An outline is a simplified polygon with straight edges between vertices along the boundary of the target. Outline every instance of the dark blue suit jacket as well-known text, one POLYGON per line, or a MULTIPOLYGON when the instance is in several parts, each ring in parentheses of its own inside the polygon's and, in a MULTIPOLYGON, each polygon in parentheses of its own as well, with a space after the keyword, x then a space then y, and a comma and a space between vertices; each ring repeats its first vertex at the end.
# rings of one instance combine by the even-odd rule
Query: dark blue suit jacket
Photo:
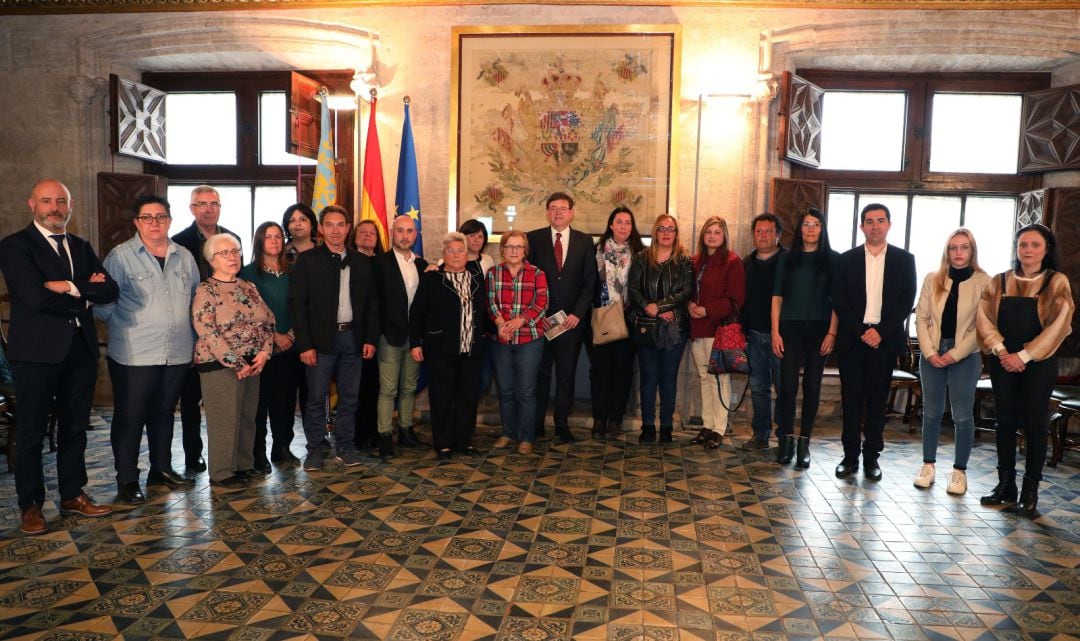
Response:
MULTIPOLYGON (((913 255, 899 247, 889 245, 886 252, 883 285, 881 319, 876 328, 882 339, 882 346, 896 356, 902 355, 907 348, 908 338, 904 331, 905 322, 912 312, 916 289, 915 261, 913 255)), ((866 308, 866 277, 864 244, 841 254, 833 280, 832 294, 834 308, 839 322, 836 350, 842 354, 859 342, 867 327, 863 322, 866 308)))
POLYGON ((48 240, 32 224, 0 241, 0 264, 11 298, 8 356, 13 361, 55 364, 63 361, 75 335, 76 318, 88 345, 97 350, 98 340, 95 323, 88 304, 107 304, 116 301, 120 288, 107 272, 88 241, 68 233, 65 243, 74 267, 73 276, 69 277, 68 267, 48 240), (72 281, 82 296, 78 299, 68 294, 57 294, 44 287, 45 281, 72 281), (95 273, 105 273, 104 283, 91 283, 88 278, 95 273))

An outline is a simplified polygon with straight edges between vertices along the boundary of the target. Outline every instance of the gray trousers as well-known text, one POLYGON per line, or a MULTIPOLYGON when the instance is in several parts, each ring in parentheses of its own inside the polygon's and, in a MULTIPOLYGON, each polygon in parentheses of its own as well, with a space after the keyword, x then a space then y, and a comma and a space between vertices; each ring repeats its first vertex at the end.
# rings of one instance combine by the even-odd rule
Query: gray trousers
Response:
POLYGON ((203 392, 203 401, 207 424, 208 466, 211 481, 221 481, 234 475, 236 471, 251 469, 254 464, 253 451, 255 436, 255 417, 259 398, 260 376, 251 376, 238 380, 235 372, 229 368, 210 372, 200 372, 200 379, 203 392))

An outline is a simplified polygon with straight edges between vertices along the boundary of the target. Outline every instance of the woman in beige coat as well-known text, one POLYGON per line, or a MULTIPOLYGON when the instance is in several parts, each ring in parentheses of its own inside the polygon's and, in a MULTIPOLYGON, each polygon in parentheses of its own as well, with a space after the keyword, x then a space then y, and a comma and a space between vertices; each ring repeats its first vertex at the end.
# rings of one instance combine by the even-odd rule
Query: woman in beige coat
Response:
POLYGON ((973 234, 967 229, 962 228, 952 232, 946 243, 939 268, 925 277, 916 311, 916 324, 921 353, 920 364, 920 377, 923 394, 923 465, 914 481, 916 488, 929 488, 935 481, 936 452, 948 393, 955 430, 955 448, 953 470, 947 488, 949 494, 964 494, 967 488, 966 469, 974 438, 974 422, 973 413, 975 389, 982 368, 975 323, 979 302, 990 277, 978 265, 976 244, 973 234))

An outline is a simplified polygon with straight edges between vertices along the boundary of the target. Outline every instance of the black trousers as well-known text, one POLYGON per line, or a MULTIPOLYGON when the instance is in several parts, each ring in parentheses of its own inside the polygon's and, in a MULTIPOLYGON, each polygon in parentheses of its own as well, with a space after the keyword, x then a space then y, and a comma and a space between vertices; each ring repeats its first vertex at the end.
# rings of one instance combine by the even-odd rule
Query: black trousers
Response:
POLYGON ((448 355, 440 354, 425 354, 425 362, 428 368, 429 392, 433 446, 436 451, 448 448, 461 452, 470 445, 476 426, 480 371, 483 359, 481 355, 473 354, 448 355))
POLYGON ((303 375, 303 367, 295 348, 274 354, 267 363, 260 377, 259 397, 255 420, 254 461, 259 462, 266 461, 267 422, 272 438, 272 449, 287 449, 294 438, 294 431, 299 383, 303 375))
POLYGON ((545 341, 544 351, 541 360, 537 386, 537 414, 535 422, 536 434, 542 434, 550 397, 552 365, 555 369, 555 396, 554 423, 557 429, 567 428, 574 398, 575 377, 577 364, 586 330, 588 326, 583 322, 573 330, 566 332, 553 341, 545 341))
POLYGON ((380 382, 378 360, 377 356, 362 362, 358 396, 358 403, 355 421, 354 443, 359 448, 366 448, 378 442, 379 436, 377 426, 377 406, 380 389, 380 382))
POLYGON ((789 321, 780 323, 780 332, 784 346, 784 356, 781 362, 781 373, 778 399, 777 436, 793 435, 800 367, 803 371, 802 381, 803 397, 800 425, 800 436, 811 437, 819 406, 822 379, 826 358, 820 354, 821 344, 828 330, 828 323, 823 321, 789 321))
POLYGON ((182 431, 182 443, 186 461, 194 461, 202 455, 203 449, 203 443, 201 433, 201 408, 202 394, 199 374, 195 368, 191 367, 186 375, 179 399, 182 431))
POLYGON ((842 440, 845 461, 857 462, 861 452, 868 464, 876 461, 884 447, 883 434, 887 401, 892 370, 898 358, 883 347, 875 349, 860 341, 839 356, 839 364, 843 413, 842 426, 842 440))
POLYGON ((110 434, 118 485, 139 481, 140 473, 138 466, 141 439, 144 426, 146 430, 151 474, 172 470, 172 444, 175 406, 191 364, 143 366, 127 366, 107 358, 114 399, 114 412, 110 434))
POLYGON ((632 386, 635 350, 633 342, 629 338, 602 345, 594 345, 587 337, 585 342, 590 361, 590 380, 592 404, 592 415, 594 420, 620 422, 626 410, 632 386))
POLYGON ((1021 425, 1024 431, 1026 444, 1025 477, 1041 480, 1047 452, 1049 401, 1058 374, 1057 358, 1053 357, 1040 361, 1029 362, 1023 372, 1012 373, 1005 370, 995 356, 988 359, 995 403, 996 421, 996 441, 999 471, 1014 471, 1016 466, 1016 434, 1021 425))
POLYGON ((97 374, 97 346, 90 347, 81 332, 76 332, 63 362, 48 364, 11 360, 18 407, 16 416, 15 479, 19 508, 25 510, 33 504, 43 505, 45 498, 45 483, 42 462, 42 449, 54 403, 57 416, 57 470, 61 501, 80 497, 88 480, 85 465, 86 434, 97 374))

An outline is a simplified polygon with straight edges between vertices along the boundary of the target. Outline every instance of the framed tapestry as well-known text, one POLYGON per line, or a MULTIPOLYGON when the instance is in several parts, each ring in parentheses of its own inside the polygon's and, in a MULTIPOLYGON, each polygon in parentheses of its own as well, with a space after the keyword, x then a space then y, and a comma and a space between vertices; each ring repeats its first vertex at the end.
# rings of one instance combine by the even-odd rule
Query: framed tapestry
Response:
POLYGON ((543 203, 551 192, 563 191, 575 198, 575 228, 595 235, 603 232, 610 211, 621 204, 633 209, 640 231, 647 233, 655 216, 668 211, 674 179, 671 162, 676 150, 672 117, 678 96, 680 29, 677 25, 458 27, 452 33, 451 166, 449 216, 456 225, 470 217, 490 222, 494 234, 513 228, 528 230, 547 224, 543 203))

